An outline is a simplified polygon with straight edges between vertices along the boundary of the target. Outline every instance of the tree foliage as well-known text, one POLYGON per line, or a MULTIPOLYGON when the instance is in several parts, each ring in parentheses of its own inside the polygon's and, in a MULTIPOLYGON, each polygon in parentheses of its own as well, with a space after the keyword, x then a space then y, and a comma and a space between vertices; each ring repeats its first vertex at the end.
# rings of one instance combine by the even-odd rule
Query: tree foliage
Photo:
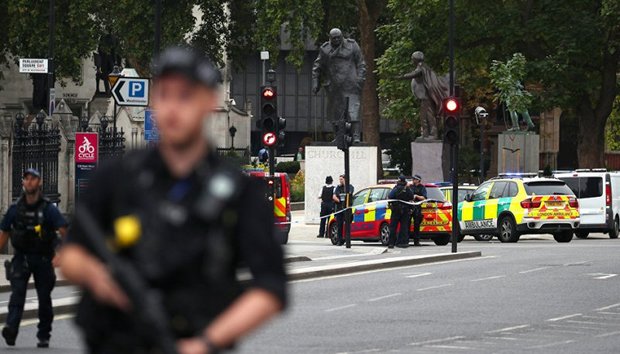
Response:
POLYGON ((524 90, 521 80, 525 76, 526 58, 520 53, 515 53, 512 58, 504 62, 497 60, 492 60, 490 72, 491 83, 497 90, 494 96, 497 102, 505 102, 509 111, 522 112, 526 111, 531 103, 532 97, 530 93, 524 90))
MULTIPOLYGON (((513 0, 481 2, 474 0, 456 1, 455 65, 457 82, 464 91, 463 101, 465 109, 480 105, 492 107, 494 88, 488 75, 492 60, 507 60, 515 52, 522 52, 528 63, 523 83, 533 87, 533 110, 543 110, 555 107, 576 110, 585 124, 580 135, 580 164, 584 167, 601 164, 604 146, 600 143, 606 121, 618 91, 618 61, 620 54, 620 3, 616 0, 583 1, 579 0, 513 0)), ((432 0, 390 0, 388 8, 393 14, 393 21, 378 30, 388 47, 378 62, 380 78, 379 88, 380 96, 384 101, 384 115, 391 118, 411 119, 414 105, 407 83, 394 81, 392 77, 406 72, 410 64, 406 60, 415 49, 424 51, 427 63, 437 72, 446 72, 448 59, 447 32, 448 2, 432 0)))

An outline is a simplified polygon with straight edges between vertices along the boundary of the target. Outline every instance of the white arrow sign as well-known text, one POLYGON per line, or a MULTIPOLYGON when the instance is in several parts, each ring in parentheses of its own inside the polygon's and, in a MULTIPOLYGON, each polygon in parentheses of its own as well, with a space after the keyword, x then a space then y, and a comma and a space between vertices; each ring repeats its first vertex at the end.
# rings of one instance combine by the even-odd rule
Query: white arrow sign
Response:
POLYGON ((121 106, 148 106, 149 102, 149 79, 143 78, 120 77, 112 88, 112 95, 116 103, 121 106))

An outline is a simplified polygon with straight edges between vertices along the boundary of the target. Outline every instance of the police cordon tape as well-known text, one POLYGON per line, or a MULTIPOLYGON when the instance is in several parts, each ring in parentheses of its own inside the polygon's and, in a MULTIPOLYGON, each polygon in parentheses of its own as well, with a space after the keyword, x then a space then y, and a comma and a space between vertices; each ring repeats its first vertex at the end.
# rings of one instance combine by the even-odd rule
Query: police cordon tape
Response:
MULTIPOLYGON (((277 225, 298 224, 305 223, 309 221, 319 221, 325 218, 331 218, 331 217, 344 212, 348 210, 352 210, 354 207, 349 207, 319 218, 313 218, 309 220, 301 221, 277 222, 273 224, 277 225)), ((379 202, 392 203, 399 203, 414 206, 419 206, 426 203, 438 203, 436 202, 446 203, 446 201, 437 200, 433 199, 427 199, 422 201, 416 202, 408 202, 400 200, 389 199, 387 200, 382 200, 379 202)))

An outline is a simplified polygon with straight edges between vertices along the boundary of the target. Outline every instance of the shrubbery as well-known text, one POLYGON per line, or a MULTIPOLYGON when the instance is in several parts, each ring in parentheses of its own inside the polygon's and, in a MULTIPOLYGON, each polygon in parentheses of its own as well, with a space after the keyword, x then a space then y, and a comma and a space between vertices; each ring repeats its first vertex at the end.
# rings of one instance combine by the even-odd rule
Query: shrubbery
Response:
POLYGON ((291 174, 297 174, 300 169, 300 163, 297 161, 287 161, 285 162, 279 162, 275 167, 275 171, 277 172, 281 172, 291 174))

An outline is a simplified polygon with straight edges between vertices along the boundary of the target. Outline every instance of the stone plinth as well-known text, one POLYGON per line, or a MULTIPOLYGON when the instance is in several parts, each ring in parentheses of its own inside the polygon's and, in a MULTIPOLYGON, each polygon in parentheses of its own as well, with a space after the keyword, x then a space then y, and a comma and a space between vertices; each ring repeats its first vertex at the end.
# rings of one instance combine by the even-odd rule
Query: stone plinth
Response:
POLYGON ((505 132, 498 135, 498 174, 505 173, 525 173, 530 172, 535 173, 539 171, 539 135, 537 134, 522 132, 505 132))
MULTIPOLYGON (((320 204, 319 195, 324 184, 326 176, 332 176, 335 186, 338 185, 338 176, 344 173, 344 153, 333 146, 306 146, 305 163, 305 219, 307 224, 319 224, 320 204)), ((377 180, 377 147, 373 146, 357 146, 350 148, 350 169, 351 183, 355 188, 355 192, 367 187, 376 184, 377 180)))
POLYGON ((412 155, 412 174, 417 174, 421 176, 424 182, 439 182, 449 180, 449 149, 444 149, 444 145, 442 141, 438 140, 434 140, 422 141, 418 140, 411 143, 412 155))

